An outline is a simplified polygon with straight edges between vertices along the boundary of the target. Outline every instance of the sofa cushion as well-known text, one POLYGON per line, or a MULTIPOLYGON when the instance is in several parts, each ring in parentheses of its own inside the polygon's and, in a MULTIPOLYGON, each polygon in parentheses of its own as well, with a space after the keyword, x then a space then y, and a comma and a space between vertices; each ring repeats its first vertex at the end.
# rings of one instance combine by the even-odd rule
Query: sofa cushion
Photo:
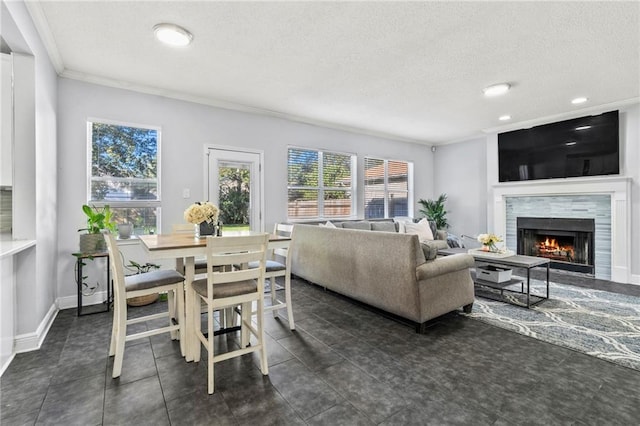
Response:
POLYGON ((371 222, 371 230, 373 231, 392 232, 396 232, 396 223, 392 222, 379 222, 373 221, 375 222, 371 222))
POLYGON ((357 221, 355 222, 343 222, 342 227, 346 229, 370 230, 371 230, 371 222, 367 221, 357 221))
POLYGON ((412 223, 406 222, 404 225, 405 229, 405 233, 410 234, 414 234, 418 235, 420 242, 424 241, 433 240, 434 238, 428 223, 426 221, 422 221, 417 223, 412 223))

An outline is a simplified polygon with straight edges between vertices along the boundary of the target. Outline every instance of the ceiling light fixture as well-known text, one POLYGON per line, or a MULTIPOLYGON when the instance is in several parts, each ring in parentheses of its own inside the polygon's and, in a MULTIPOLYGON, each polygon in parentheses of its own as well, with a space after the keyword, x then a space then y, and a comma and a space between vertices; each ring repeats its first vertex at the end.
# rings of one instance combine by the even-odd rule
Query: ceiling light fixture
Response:
POLYGON ((565 145, 568 146, 572 146, 577 144, 577 142, 575 141, 568 141, 570 142, 566 142, 565 145))
POLYGON ((580 126, 575 128, 576 131, 587 130, 585 129, 589 129, 593 126, 587 125, 583 126, 580 126))
POLYGON ((177 47, 183 47, 189 45, 193 39, 193 35, 185 29, 175 24, 163 23, 156 25, 153 27, 156 38, 160 41, 166 44, 177 47))
POLYGON ((589 98, 583 97, 577 97, 570 102, 573 104, 580 104, 585 103, 588 99, 589 98))
POLYGON ((509 115, 503 115, 499 117, 499 120, 502 121, 507 121, 511 119, 511 116, 509 115))
POLYGON ((510 87, 510 84, 506 83, 501 83, 499 84, 495 84, 487 87, 483 89, 484 96, 491 97, 502 95, 509 91, 510 87))

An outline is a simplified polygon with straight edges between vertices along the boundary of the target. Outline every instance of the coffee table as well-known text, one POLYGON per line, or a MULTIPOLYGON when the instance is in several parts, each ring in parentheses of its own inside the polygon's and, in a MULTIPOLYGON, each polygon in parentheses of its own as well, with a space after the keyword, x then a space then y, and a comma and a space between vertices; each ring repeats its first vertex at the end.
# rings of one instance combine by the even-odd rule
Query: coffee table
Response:
MULTIPOLYGON (((472 275, 473 280, 476 287, 482 287, 499 290, 500 298, 491 296, 496 294, 491 291, 482 292, 479 296, 502 301, 527 308, 538 304, 545 300, 549 299, 549 274, 550 260, 546 258, 518 255, 498 258, 499 257, 485 256, 475 252, 471 254, 477 263, 491 265, 501 267, 521 268, 526 270, 526 280, 519 278, 512 278, 508 281, 498 283, 480 279, 476 277, 475 270, 472 275), (533 268, 546 266, 546 296, 531 293, 530 279, 531 271, 533 268), (520 284, 520 291, 514 288, 516 284, 520 284), (504 297, 506 292, 514 297, 504 297), (524 302, 518 299, 523 296, 524 302)), ((438 255, 449 255, 461 253, 468 253, 468 249, 464 248, 450 248, 438 250, 438 255)))

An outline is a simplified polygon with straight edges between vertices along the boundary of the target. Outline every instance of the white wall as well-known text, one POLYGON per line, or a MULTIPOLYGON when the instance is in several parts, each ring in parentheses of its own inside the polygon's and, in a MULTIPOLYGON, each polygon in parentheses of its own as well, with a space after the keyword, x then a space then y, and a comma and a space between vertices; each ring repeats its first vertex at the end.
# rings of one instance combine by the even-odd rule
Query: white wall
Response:
POLYGON ((57 260, 57 195, 56 191, 57 169, 56 129, 57 75, 23 2, 2 2, 2 36, 14 53, 20 54, 20 66, 29 71, 15 75, 16 83, 29 86, 20 94, 16 85, 16 97, 24 96, 21 102, 20 120, 16 117, 15 127, 16 137, 14 149, 14 238, 36 239, 36 248, 15 256, 15 274, 17 298, 17 327, 16 346, 25 350, 37 347, 55 310, 54 304, 56 292, 57 260))
MULTIPOLYGON (((414 162, 415 199, 431 197, 433 192, 433 156, 428 146, 394 141, 269 117, 222 109, 156 96, 102 86, 61 78, 59 82, 58 125, 59 154, 58 203, 59 250, 58 255, 58 297, 69 297, 75 294, 72 253, 78 249, 78 230, 84 222, 80 207, 87 198, 87 118, 94 118, 157 126, 161 127, 162 135, 161 183, 162 187, 162 232, 169 232, 173 223, 183 222, 183 211, 189 204, 206 198, 204 183, 204 146, 214 144, 263 150, 265 161, 265 229, 271 229, 273 223, 286 220, 287 192, 287 149, 289 145, 351 152, 357 154, 360 160, 366 155, 414 162), (191 199, 182 199, 182 193, 185 188, 190 188, 191 199)), ((128 246, 126 251, 137 252, 128 246)), ((362 173, 362 160, 358 170, 362 173)))
POLYGON ((448 212, 447 217, 450 225, 449 232, 458 235, 474 236, 486 228, 487 218, 486 204, 487 206, 486 173, 486 140, 482 138, 454 144, 438 146, 435 153, 434 174, 434 181, 436 194, 446 193, 448 198, 445 205, 448 212))
MULTIPOLYGON (((497 134, 493 133, 483 138, 438 147, 435 156, 434 173, 435 193, 447 192, 450 200, 447 204, 453 232, 473 235, 482 232, 491 231, 493 216, 492 187, 498 183, 497 134), (465 198, 464 208, 458 208, 463 203, 459 198, 465 198), (484 194, 480 198, 479 193, 484 194)), ((620 108, 621 175, 632 178, 631 193, 631 222, 630 227, 632 235, 631 244, 631 282, 640 285, 640 105, 636 104, 631 106, 620 108)), ((601 112, 611 110, 605 108, 601 112)), ((591 113, 598 114, 598 110, 591 113)))

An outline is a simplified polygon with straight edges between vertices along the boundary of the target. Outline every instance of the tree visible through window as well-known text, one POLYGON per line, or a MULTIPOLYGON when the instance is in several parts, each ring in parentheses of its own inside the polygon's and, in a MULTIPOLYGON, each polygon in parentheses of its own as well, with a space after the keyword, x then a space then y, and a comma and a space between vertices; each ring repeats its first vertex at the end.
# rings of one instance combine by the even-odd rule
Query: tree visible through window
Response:
POLYGON ((119 223, 132 223, 136 233, 154 233, 157 228, 157 211, 160 205, 158 169, 159 130, 154 128, 135 127, 123 125, 97 122, 89 122, 91 158, 89 203, 98 206, 109 204, 113 210, 115 219, 119 223))
POLYGON ((409 206, 410 192, 409 188, 410 168, 411 164, 407 162, 386 160, 366 157, 365 160, 364 180, 365 202, 365 218, 389 218, 403 216, 409 216, 409 206))
POLYGON ((295 148, 289 148, 288 153, 288 217, 292 219, 302 218, 349 217, 355 214, 352 179, 353 181, 355 156, 347 154, 295 148))

